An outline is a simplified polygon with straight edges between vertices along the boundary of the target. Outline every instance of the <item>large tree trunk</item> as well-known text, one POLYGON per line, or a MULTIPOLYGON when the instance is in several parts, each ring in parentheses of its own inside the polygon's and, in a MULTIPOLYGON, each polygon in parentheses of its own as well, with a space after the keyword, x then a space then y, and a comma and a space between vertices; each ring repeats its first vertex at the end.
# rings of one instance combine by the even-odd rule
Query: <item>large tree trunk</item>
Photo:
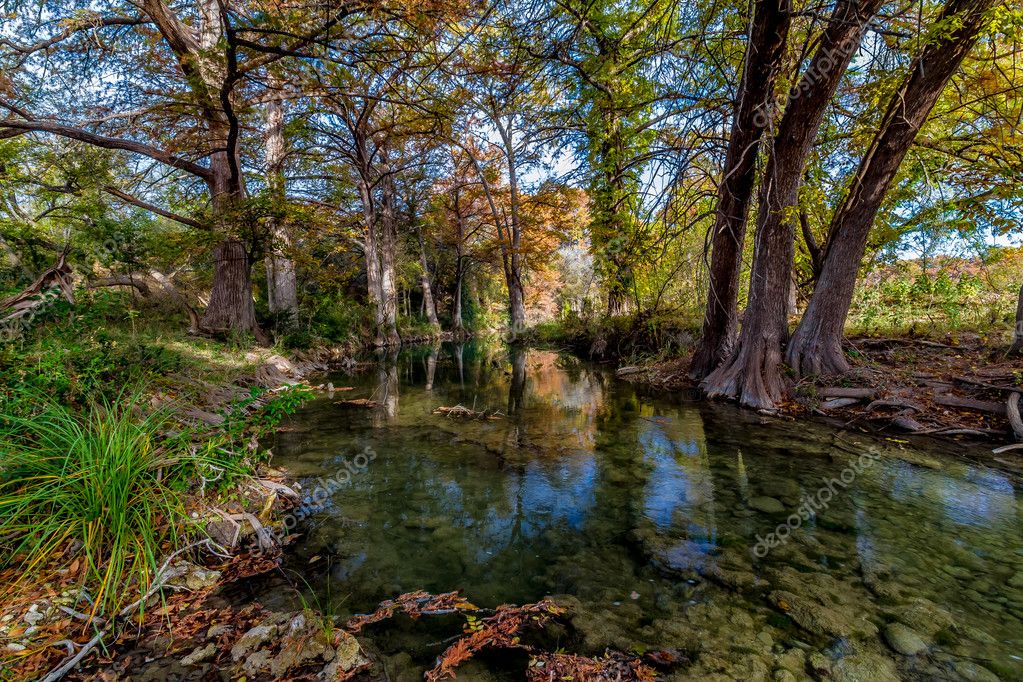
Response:
POLYGON ((945 86, 974 44, 985 20, 984 14, 998 0, 948 0, 941 18, 956 17, 955 28, 929 43, 911 66, 907 78, 891 99, 877 132, 855 175, 848 193, 832 220, 821 272, 809 305, 787 349, 787 361, 799 376, 843 373, 849 369, 841 345, 844 326, 854 292, 858 270, 864 255, 870 228, 901 163, 945 86))
POLYGON ((395 212, 395 190, 392 176, 388 174, 382 181, 382 205, 380 225, 381 230, 379 239, 381 276, 380 281, 382 310, 384 327, 379 333, 383 335, 386 345, 391 346, 400 344, 400 338, 397 331, 397 302, 395 264, 397 241, 397 228, 395 212))
MULTIPOLYGON (((271 314, 294 315, 298 308, 296 275, 294 263, 288 255, 293 245, 292 233, 284 222, 275 216, 271 220, 268 246, 265 261, 267 284, 268 306, 271 314)), ((274 202, 284 205, 285 199, 283 165, 285 153, 284 124, 284 111, 280 100, 273 98, 266 104, 266 132, 265 141, 268 184, 274 202)), ((276 90, 279 83, 273 79, 270 86, 276 90)))
POLYGON ((377 241, 377 232, 376 219, 371 189, 367 180, 361 179, 359 183, 359 188, 363 211, 364 232, 363 237, 363 246, 367 283, 367 297, 374 314, 374 345, 381 346, 386 345, 386 336, 382 333, 385 328, 385 317, 380 280, 381 274, 377 241))
POLYGON ((756 161, 763 131, 770 120, 770 100, 786 44, 791 20, 788 0, 758 0, 754 11, 753 24, 748 40, 722 178, 719 185, 715 221, 710 233, 710 283, 701 338, 690 367, 690 377, 702 380, 729 355, 736 335, 739 281, 748 210, 755 180, 756 161))
POLYGON ((265 343, 267 339, 257 324, 252 294, 251 271, 251 263, 244 244, 235 240, 226 240, 218 245, 214 251, 215 270, 210 300, 201 321, 201 329, 208 332, 223 333, 246 331, 253 333, 259 343, 265 343))
POLYGON ((420 249, 420 261, 422 272, 420 279, 420 284, 423 296, 423 304, 428 322, 436 334, 440 332, 440 323, 438 318, 436 304, 433 294, 424 236, 421 227, 417 232, 420 249))
POLYGON ((864 27, 881 4, 881 0, 840 0, 835 8, 816 52, 799 83, 791 92, 771 150, 759 194, 756 238, 750 296, 737 346, 730 357, 704 380, 703 385, 709 396, 735 398, 752 407, 772 408, 785 394, 785 382, 781 372, 782 350, 788 335, 787 305, 791 283, 798 196, 805 165, 828 105, 860 42, 864 27))
POLYGON ((521 251, 522 225, 520 211, 520 201, 517 172, 517 160, 511 122, 505 127, 499 127, 505 146, 509 177, 510 209, 510 220, 508 239, 509 243, 506 272, 509 301, 510 324, 514 335, 524 331, 526 327, 525 298, 521 270, 521 251))

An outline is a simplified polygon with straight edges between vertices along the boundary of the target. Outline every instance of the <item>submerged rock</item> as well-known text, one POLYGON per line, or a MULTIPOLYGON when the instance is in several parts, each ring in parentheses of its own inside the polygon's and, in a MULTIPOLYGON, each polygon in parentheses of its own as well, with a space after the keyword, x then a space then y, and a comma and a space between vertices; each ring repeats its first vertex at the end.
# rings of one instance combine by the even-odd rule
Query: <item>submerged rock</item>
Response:
POLYGON ((831 671, 831 679, 835 682, 900 682, 901 679, 892 660, 881 655, 868 652, 859 652, 842 658, 833 665, 831 671))
POLYGON ((786 510, 784 504, 779 500, 773 497, 765 496, 758 496, 750 499, 748 504, 750 508, 767 514, 783 514, 786 510))
POLYGON ((803 629, 813 634, 821 636, 844 637, 856 636, 869 637, 877 634, 877 627, 854 609, 842 609, 832 608, 790 592, 776 591, 770 594, 771 601, 803 629))
POLYGON ((892 614, 896 620, 925 635, 930 636, 953 625, 954 620, 949 613, 929 600, 922 598, 916 598, 911 603, 892 609, 892 614))
POLYGON ((928 649, 928 645, 917 633, 907 626, 897 622, 886 625, 884 629, 884 636, 885 640, 892 649, 903 655, 910 656, 914 656, 924 652, 928 649))
POLYGON ((999 677, 987 669, 971 661, 959 661, 954 666, 956 673, 969 682, 1000 682, 999 677))

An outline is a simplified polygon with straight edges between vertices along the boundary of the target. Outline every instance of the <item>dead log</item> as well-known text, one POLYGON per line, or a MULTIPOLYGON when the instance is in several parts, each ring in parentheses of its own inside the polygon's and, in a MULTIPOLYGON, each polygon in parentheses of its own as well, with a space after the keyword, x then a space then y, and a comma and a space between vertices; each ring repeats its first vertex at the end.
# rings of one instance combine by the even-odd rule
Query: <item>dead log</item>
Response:
POLYGON ((919 432, 924 430, 923 425, 910 417, 904 415, 900 415, 891 420, 891 424, 900 429, 909 432, 919 432))
POLYGON ((20 324, 23 328, 35 316, 47 308, 55 298, 61 296, 73 305, 74 301, 72 271, 66 260, 70 246, 70 242, 60 254, 56 263, 41 274, 33 283, 18 294, 0 302, 0 326, 12 331, 20 324))
POLYGON ((821 397, 830 398, 851 398, 862 399, 873 398, 876 394, 876 389, 870 388, 842 387, 820 387, 817 392, 821 397))
POLYGON ((148 297, 152 294, 149 286, 144 282, 136 278, 129 275, 116 275, 93 280, 87 284, 87 288, 92 289, 107 287, 124 286, 134 287, 143 297, 148 297))
POLYGON ((951 407, 967 409, 994 414, 1001 416, 1006 416, 1006 406, 1001 403, 990 401, 986 401, 947 395, 934 395, 933 400, 936 404, 951 407))

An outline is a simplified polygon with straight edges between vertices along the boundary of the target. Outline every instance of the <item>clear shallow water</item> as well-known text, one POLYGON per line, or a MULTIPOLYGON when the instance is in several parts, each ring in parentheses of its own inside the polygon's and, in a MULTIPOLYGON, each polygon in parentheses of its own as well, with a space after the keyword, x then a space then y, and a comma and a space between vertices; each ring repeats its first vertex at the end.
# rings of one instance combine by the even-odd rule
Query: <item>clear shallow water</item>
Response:
MULTIPOLYGON (((916 679, 1023 679, 1023 525, 1018 482, 1009 475, 938 452, 836 431, 815 424, 766 422, 751 412, 664 395, 648 395, 568 356, 482 344, 446 345, 385 357, 358 375, 331 377, 335 385, 355 388, 312 401, 277 439, 274 462, 297 476, 307 494, 338 475, 343 483, 300 524, 302 534, 287 564, 324 600, 340 598, 341 615, 370 610, 379 601, 403 592, 461 590, 476 604, 524 603, 557 594, 571 608, 570 649, 578 651, 680 649, 694 660, 668 679, 791 679, 823 678, 853 680, 916 679), (435 407, 459 405, 502 412, 500 420, 466 421, 433 414, 435 407), (765 554, 756 547, 809 497, 817 513, 788 517, 793 530, 765 554), (900 655, 887 642, 908 629, 929 647, 919 656, 900 655), (366 397, 382 404, 373 409, 343 407, 335 401, 366 397), (371 462, 354 459, 370 447, 371 462)), ((443 648, 429 625, 403 623, 375 630, 380 654, 393 673, 415 676, 443 648)), ((506 675, 500 660, 470 669, 460 680, 506 675)), ((290 592, 271 585, 259 598, 272 605, 290 600, 290 592)))

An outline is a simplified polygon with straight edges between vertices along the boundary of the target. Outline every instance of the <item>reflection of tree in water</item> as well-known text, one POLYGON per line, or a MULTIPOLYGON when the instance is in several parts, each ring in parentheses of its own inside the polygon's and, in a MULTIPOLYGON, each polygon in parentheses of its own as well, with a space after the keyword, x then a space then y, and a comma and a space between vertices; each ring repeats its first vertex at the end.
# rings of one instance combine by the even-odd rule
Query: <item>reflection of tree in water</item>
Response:
POLYGON ((438 340, 431 348, 426 357, 426 375, 425 390, 432 391, 434 384, 436 372, 438 357, 440 349, 440 343, 438 340))
POLYGON ((377 385, 373 394, 376 400, 382 404, 383 408, 373 411, 373 426, 378 427, 386 426, 388 422, 394 421, 398 415, 399 400, 398 347, 384 351, 379 351, 377 366, 377 385))
POLYGON ((509 390, 508 408, 507 412, 509 416, 517 416, 524 405, 524 400, 526 381, 526 351, 518 347, 512 347, 510 351, 510 357, 512 369, 509 390))

